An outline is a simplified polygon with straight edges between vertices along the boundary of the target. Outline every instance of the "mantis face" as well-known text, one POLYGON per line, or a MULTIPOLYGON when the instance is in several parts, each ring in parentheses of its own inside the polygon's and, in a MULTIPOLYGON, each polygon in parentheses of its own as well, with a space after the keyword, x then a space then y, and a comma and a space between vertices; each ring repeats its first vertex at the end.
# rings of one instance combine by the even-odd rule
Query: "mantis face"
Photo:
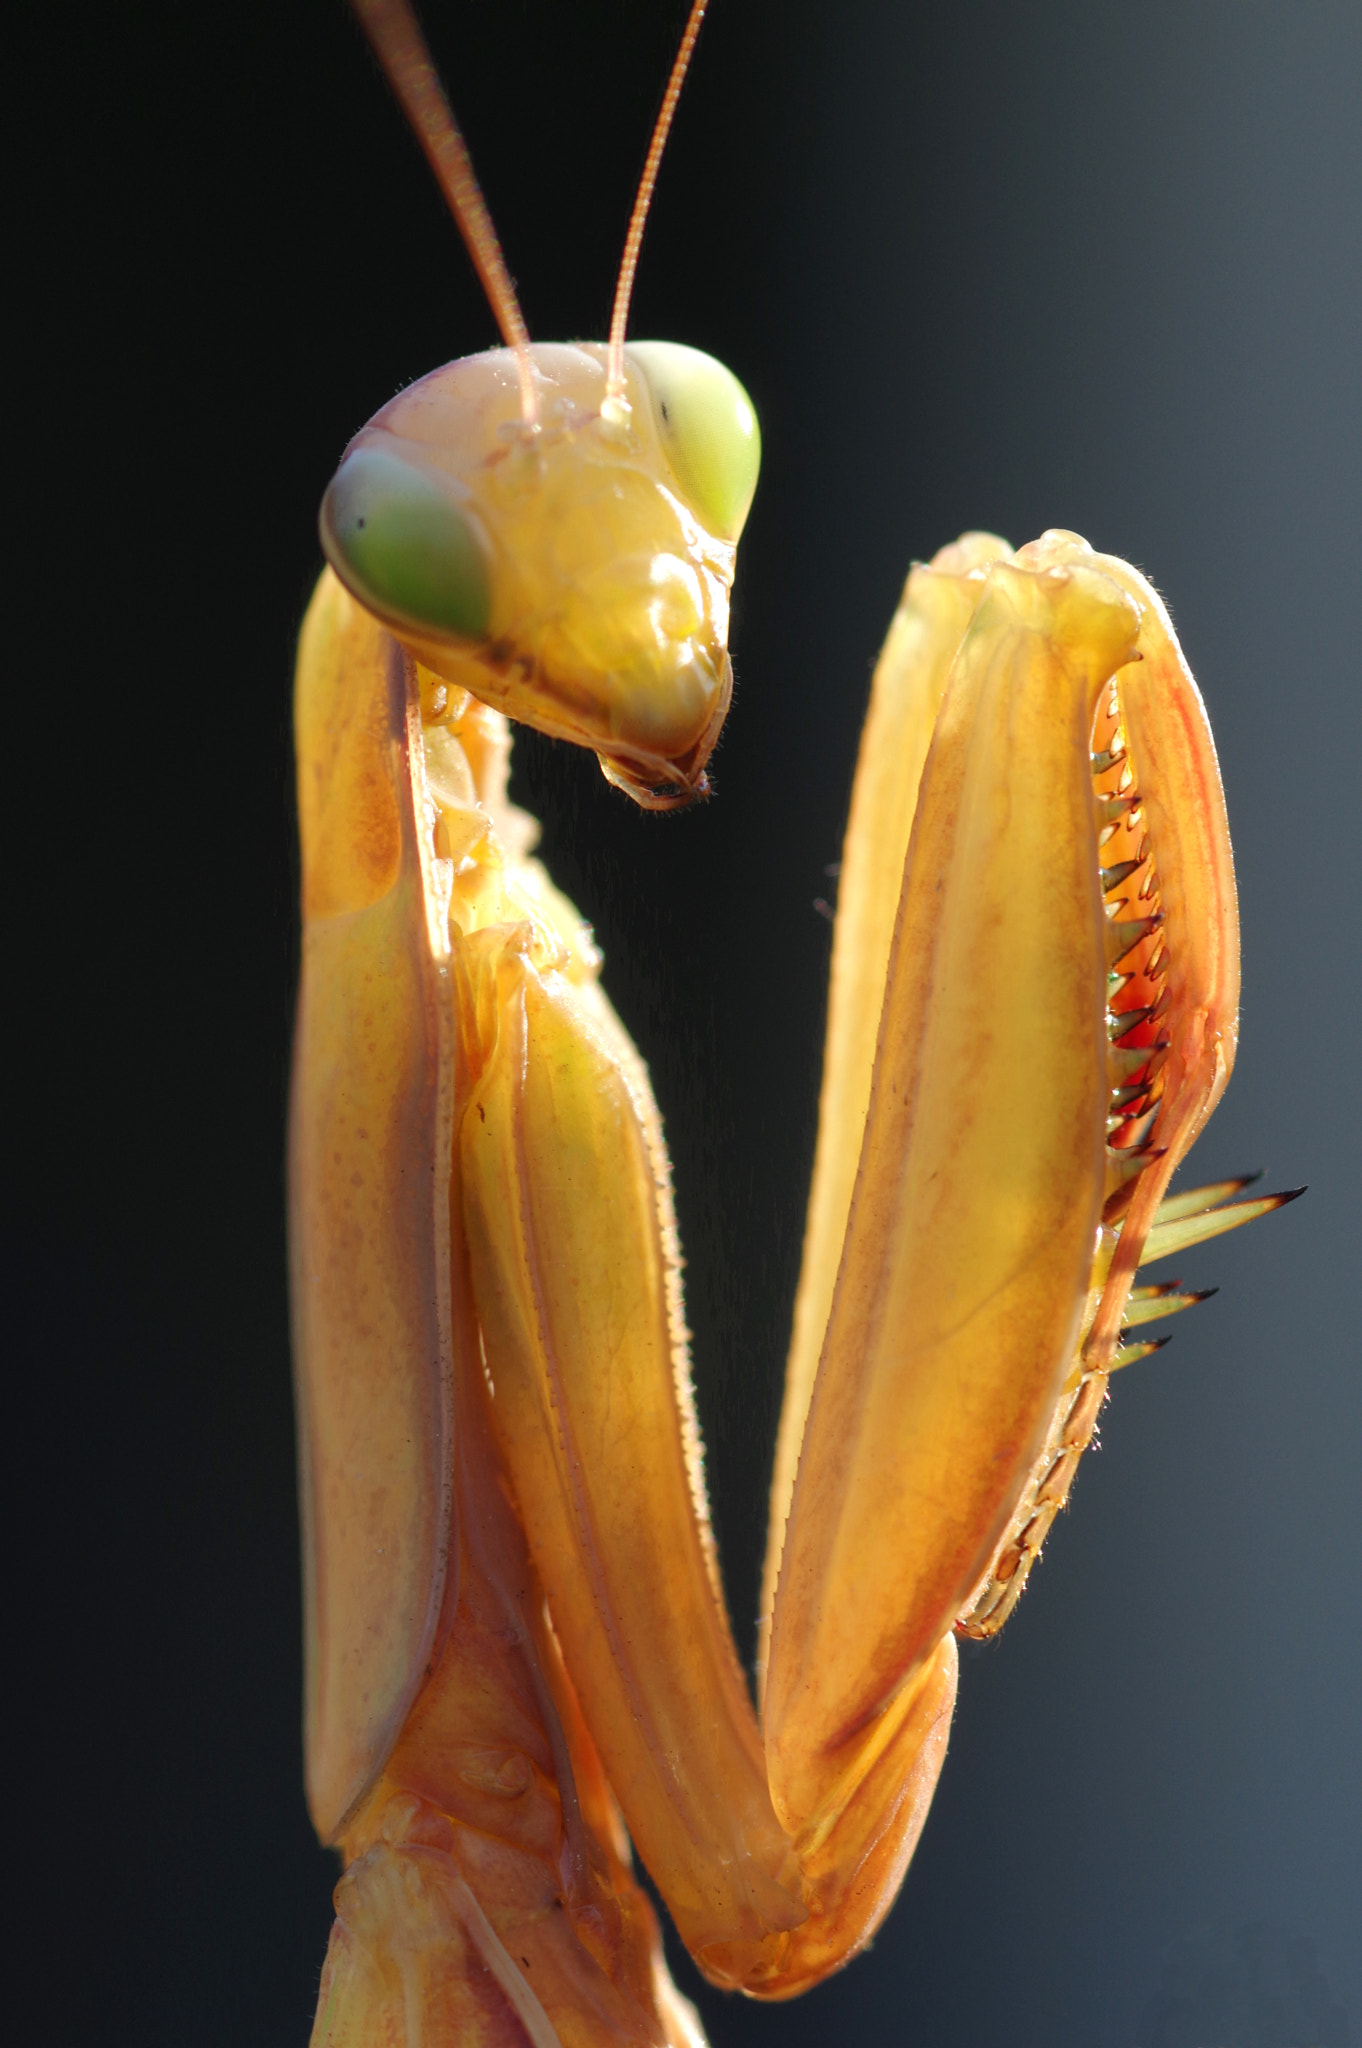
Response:
POLYGON ((760 449, 755 417, 740 384, 720 363, 696 350, 654 342, 628 351, 626 392, 608 401, 605 348, 538 347, 533 353, 538 422, 530 434, 522 430, 515 363, 508 350, 451 364, 398 395, 352 442, 322 506, 322 543, 340 577, 433 674, 553 736, 595 748, 608 776, 652 808, 672 807, 706 791, 704 767, 728 708, 733 678, 726 645, 736 544, 755 488, 760 449))

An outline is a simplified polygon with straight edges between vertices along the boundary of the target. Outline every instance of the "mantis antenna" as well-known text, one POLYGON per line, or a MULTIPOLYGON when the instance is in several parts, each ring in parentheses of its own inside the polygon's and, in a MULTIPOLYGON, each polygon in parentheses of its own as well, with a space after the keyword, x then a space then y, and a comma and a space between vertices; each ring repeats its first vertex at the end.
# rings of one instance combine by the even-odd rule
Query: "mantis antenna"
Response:
MULTIPOLYGON (((449 204, 506 345, 515 352, 523 424, 532 431, 539 423, 528 332, 496 233, 461 132, 455 120, 409 0, 352 0, 352 7, 449 204)), ((619 400, 624 390, 624 342, 631 294, 644 229, 664 149, 708 0, 693 0, 655 124, 628 227, 613 306, 608 345, 606 401, 619 400)))
POLYGON ((690 11, 655 124, 628 228, 613 305, 608 346, 606 400, 619 400, 624 390, 624 342, 631 294, 644 228, 659 168, 676 107, 709 0, 692 0, 690 11))
POLYGON ((417 20, 407 0, 351 0, 356 15, 448 202, 506 344, 515 352, 523 423, 528 430, 538 426, 538 411, 528 333, 493 223, 474 172, 468 149, 452 113, 417 20))

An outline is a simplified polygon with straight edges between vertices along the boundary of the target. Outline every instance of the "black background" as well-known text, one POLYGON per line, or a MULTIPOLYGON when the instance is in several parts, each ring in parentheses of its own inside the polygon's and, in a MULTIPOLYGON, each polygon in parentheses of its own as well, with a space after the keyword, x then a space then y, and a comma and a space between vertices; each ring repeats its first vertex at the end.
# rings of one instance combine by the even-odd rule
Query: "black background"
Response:
MULTIPOLYGON (((908 562, 972 524, 1022 539, 1061 523, 1142 564, 1165 589, 1216 722, 1245 911, 1244 1049, 1230 1094, 1195 1156, 1198 1178, 1256 1166, 1313 1191, 1286 1215, 1180 1262, 1189 1282, 1224 1286, 1158 1359, 1125 1375, 1074 1502, 1002 1643, 965 1657, 952 1757, 902 1900, 870 1957, 801 2004, 765 2010, 704 1994, 713 2043, 1191 2044, 1157 2000, 1170 1954, 1243 1955, 1249 1925, 1300 2008, 1260 2048, 1348 2038, 1309 1969, 1362 2024, 1359 1721, 1358 971, 1357 818, 1362 290, 1362 13, 1349 1, 925 6, 906 0, 716 0, 645 243, 633 329, 711 347, 745 379, 764 421, 765 474, 743 549, 734 636, 738 689, 709 807, 672 821, 638 816, 567 750, 522 741, 519 794, 544 817, 547 858, 599 929, 612 993, 650 1060, 674 1150, 717 1523, 740 1637, 754 1613, 766 1477, 812 1142, 831 884, 869 666, 908 562)), ((318 558, 314 507, 346 438, 405 380, 495 338, 454 233, 353 26, 337 4, 35 9, 10 30, 11 335, 30 357, 9 388, 10 853, 12 1222, 7 1231, 12 1747, 9 1859, 30 1920, 8 1974, 31 2040, 302 2044, 326 1940, 333 1863, 313 1844, 300 1795, 298 1602, 280 1165, 296 937, 288 721, 290 651, 318 558)), ((678 0, 430 4, 430 30, 539 338, 602 334, 633 184, 683 11, 678 0)))

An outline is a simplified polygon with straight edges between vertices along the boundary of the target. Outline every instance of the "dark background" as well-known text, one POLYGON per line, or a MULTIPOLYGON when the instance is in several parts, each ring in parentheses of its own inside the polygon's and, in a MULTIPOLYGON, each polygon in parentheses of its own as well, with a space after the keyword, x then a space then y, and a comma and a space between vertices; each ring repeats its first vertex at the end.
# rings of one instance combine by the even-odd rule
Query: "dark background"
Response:
MULTIPOLYGON (((1142 564, 1165 589, 1216 722, 1245 911, 1244 1047, 1230 1095, 1195 1155, 1199 1179, 1260 1165, 1307 1202, 1179 1263, 1188 1282, 1224 1288, 1159 1358, 1121 1377, 1103 1436, 1012 1628, 965 1662, 951 1759, 903 1898, 870 1957, 801 2004, 768 2010, 704 1995, 714 2046, 900 2040, 1072 2048, 1337 2048, 1362 2026, 1357 1168, 1359 512, 1362 508, 1362 11, 1350 0, 914 5, 908 0, 717 1, 682 109, 644 253, 633 328, 713 348, 745 379, 764 421, 766 472, 743 549, 734 638, 738 691, 709 807, 672 821, 638 816, 567 750, 521 742, 520 795, 545 817, 547 857, 601 934, 611 991, 650 1060, 674 1150, 717 1522, 741 1637, 754 1613, 765 1488, 813 1132, 829 895, 870 662, 908 563, 971 524, 1023 539, 1061 523, 1142 564)), ((313 1843, 300 1794, 298 1596, 280 1178, 296 945, 287 690, 294 635, 318 561, 314 506, 348 436, 408 378, 495 338, 451 226, 341 6, 36 9, 10 23, 11 333, 32 356, 9 390, 10 853, 12 1221, 6 1231, 13 1760, 9 1859, 31 1922, 13 1952, 25 2040, 302 2045, 326 1940, 334 1865, 313 1843)), ((602 334, 634 180, 683 11, 679 0, 429 1, 430 28, 539 338, 602 334)))

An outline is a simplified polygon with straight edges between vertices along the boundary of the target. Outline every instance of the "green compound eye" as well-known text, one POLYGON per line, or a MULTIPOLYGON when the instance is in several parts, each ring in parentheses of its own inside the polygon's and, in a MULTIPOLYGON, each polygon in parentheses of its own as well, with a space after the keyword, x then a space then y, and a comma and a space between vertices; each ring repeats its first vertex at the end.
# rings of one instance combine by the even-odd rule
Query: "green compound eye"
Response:
POLYGON ((323 500, 320 523, 323 546, 334 568, 354 594, 377 612, 426 631, 476 639, 487 632, 491 604, 489 571, 479 541, 455 499, 425 470, 377 447, 360 446, 344 459, 323 500))
POLYGON ((684 496, 712 534, 734 543, 741 533, 755 491, 760 461, 760 434, 751 401, 734 375, 713 357, 685 345, 662 342, 631 343, 626 352, 648 384, 663 446, 684 496))

